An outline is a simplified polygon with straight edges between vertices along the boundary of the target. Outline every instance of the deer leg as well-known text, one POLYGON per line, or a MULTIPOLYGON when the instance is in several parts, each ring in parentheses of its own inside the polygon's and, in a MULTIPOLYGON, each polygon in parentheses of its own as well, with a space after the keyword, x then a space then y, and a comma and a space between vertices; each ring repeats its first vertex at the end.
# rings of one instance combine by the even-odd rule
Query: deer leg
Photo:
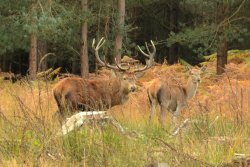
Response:
POLYGON ((168 110, 169 103, 163 104, 165 103, 159 105, 161 106, 159 117, 159 121, 161 125, 165 128, 165 123, 166 125, 165 121, 166 123, 165 119, 166 121, 166 113, 168 110))
POLYGON ((62 100, 63 99, 61 95, 57 93, 54 92, 54 97, 56 101, 58 108, 58 110, 54 113, 53 117, 57 117, 57 115, 59 115, 63 113, 63 111, 64 113, 63 108, 64 110, 62 100))
POLYGON ((65 96, 65 100, 66 106, 68 110, 68 114, 70 114, 74 113, 74 111, 78 109, 78 104, 76 100, 72 94, 70 93, 65 96))
POLYGON ((58 120, 61 125, 62 125, 63 122, 65 118, 65 111, 66 113, 65 106, 63 100, 63 98, 59 97, 61 98, 56 97, 58 98, 55 98, 57 103, 58 109, 52 116, 52 117, 54 120, 58 120))
POLYGON ((52 116, 53 119, 56 120, 57 120, 62 124, 63 121, 65 117, 65 111, 66 113, 63 100, 64 99, 60 94, 56 93, 54 93, 54 95, 58 108, 58 109, 52 116))
POLYGON ((172 124, 173 128, 171 129, 176 130, 174 129, 178 128, 179 124, 179 118, 182 108, 181 106, 177 105, 176 111, 173 112, 172 117, 172 124))
POLYGON ((149 122, 151 125, 156 109, 156 99, 154 99, 151 97, 149 97, 150 105, 150 111, 149 122))

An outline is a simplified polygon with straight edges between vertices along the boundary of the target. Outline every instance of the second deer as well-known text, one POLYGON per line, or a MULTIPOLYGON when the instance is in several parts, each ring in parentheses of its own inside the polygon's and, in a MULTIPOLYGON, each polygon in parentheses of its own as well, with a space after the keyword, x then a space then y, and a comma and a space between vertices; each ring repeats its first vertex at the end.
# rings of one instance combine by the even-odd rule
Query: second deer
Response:
POLYGON ((194 97, 196 93, 198 87, 201 81, 201 75, 206 69, 206 67, 202 67, 201 69, 192 69, 189 67, 187 67, 189 72, 189 77, 187 82, 185 86, 174 85, 170 85, 167 83, 159 79, 155 80, 151 86, 149 87, 147 91, 150 104, 150 113, 149 122, 151 123, 158 103, 160 106, 159 122, 164 126, 165 124, 166 111, 172 112, 173 116, 172 120, 174 124, 174 126, 176 126, 178 117, 180 116, 181 112, 187 105, 188 101, 194 97))

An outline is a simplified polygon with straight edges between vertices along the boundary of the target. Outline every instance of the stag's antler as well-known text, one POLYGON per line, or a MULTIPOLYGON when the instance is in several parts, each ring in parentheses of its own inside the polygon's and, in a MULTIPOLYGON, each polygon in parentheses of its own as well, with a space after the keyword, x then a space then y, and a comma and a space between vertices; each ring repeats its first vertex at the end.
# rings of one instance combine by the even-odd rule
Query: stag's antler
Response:
POLYGON ((130 67, 126 68, 122 67, 121 64, 117 63, 116 58, 115 60, 116 66, 114 66, 102 61, 99 56, 99 53, 98 52, 101 47, 102 47, 105 42, 105 39, 102 37, 98 43, 96 47, 95 46, 95 40, 94 38, 92 44, 92 48, 93 48, 95 52, 95 56, 98 62, 103 66, 105 66, 111 69, 123 71, 126 71, 130 69, 130 67))
POLYGON ((150 40, 153 50, 154 51, 150 52, 147 42, 145 42, 145 44, 148 54, 147 54, 143 51, 142 50, 137 44, 137 46, 140 51, 146 58, 146 66, 141 69, 135 70, 135 72, 138 72, 146 70, 150 68, 154 65, 155 61, 154 63, 154 59, 156 52, 156 48, 152 40, 150 40))

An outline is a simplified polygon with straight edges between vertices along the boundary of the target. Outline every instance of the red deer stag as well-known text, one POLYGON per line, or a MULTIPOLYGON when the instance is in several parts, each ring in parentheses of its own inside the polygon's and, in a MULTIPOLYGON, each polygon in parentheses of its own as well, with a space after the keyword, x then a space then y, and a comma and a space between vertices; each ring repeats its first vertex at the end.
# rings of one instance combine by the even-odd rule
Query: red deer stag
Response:
MULTIPOLYGON (((117 72, 113 76, 105 77, 100 77, 85 79, 78 77, 71 77, 63 79, 58 83, 54 86, 53 91, 55 100, 56 100, 59 111, 57 112, 59 116, 63 116, 67 110, 71 112, 80 109, 86 111, 91 110, 95 110, 106 109, 116 105, 122 104, 127 101, 129 93, 136 90, 135 78, 136 80, 136 73, 144 71, 150 68, 153 64, 147 64, 143 67, 135 70, 131 70, 129 66, 125 68, 125 67, 120 64, 116 62, 115 66, 104 62, 100 59, 98 51, 102 47, 105 41, 102 37, 95 48, 95 39, 93 40, 92 47, 94 51, 96 59, 101 66, 107 67, 117 72)), ((153 58, 155 54, 155 48, 153 53, 149 53, 149 58, 153 58)))
POLYGON ((147 91, 150 104, 150 112, 149 123, 151 123, 155 112, 156 105, 159 104, 160 106, 159 122, 164 126, 165 122, 165 115, 167 111, 172 112, 173 116, 172 120, 174 124, 174 126, 176 126, 177 120, 180 114, 182 109, 187 106, 188 101, 194 97, 196 93, 198 87, 201 81, 201 73, 203 73, 206 69, 206 67, 202 67, 201 69, 191 69, 191 68, 187 66, 189 73, 189 77, 186 86, 172 85, 170 85, 163 81, 159 79, 156 79, 153 83, 148 89, 147 91))

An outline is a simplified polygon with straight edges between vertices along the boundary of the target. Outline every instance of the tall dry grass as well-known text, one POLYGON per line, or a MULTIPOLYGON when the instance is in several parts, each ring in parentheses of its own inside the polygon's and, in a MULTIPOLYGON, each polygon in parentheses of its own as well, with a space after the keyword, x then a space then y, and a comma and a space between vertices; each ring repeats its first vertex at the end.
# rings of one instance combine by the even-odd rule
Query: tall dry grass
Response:
MULTIPOLYGON (((178 65, 170 67, 164 66, 155 68, 146 73, 144 77, 137 83, 142 86, 139 91, 131 94, 129 101, 125 105, 113 107, 110 112, 121 124, 126 129, 126 134, 121 134, 110 125, 91 127, 85 127, 76 130, 63 137, 58 137, 55 135, 60 128, 59 123, 51 118, 53 114, 57 109, 51 90, 53 83, 41 81, 27 82, 20 82, 13 84, 1 80, 0 93, 0 166, 101 166, 117 166, 122 167, 129 166, 145 166, 150 163, 155 162, 166 162, 171 166, 218 166, 224 162, 229 162, 235 153, 239 153, 250 154, 250 142, 249 138, 250 134, 249 114, 250 106, 250 92, 249 81, 245 74, 237 68, 233 70, 228 67, 227 73, 223 76, 219 77, 215 76, 214 68, 209 66, 208 71, 204 74, 202 83, 195 98, 190 102, 188 107, 183 112, 181 120, 188 118, 191 119, 188 127, 175 137, 172 136, 158 124, 156 117, 152 125, 148 125, 149 108, 145 89, 152 78, 165 76, 170 82, 184 84, 187 78, 182 66, 178 65)), ((170 113, 167 120, 167 129, 170 129, 170 113)))

